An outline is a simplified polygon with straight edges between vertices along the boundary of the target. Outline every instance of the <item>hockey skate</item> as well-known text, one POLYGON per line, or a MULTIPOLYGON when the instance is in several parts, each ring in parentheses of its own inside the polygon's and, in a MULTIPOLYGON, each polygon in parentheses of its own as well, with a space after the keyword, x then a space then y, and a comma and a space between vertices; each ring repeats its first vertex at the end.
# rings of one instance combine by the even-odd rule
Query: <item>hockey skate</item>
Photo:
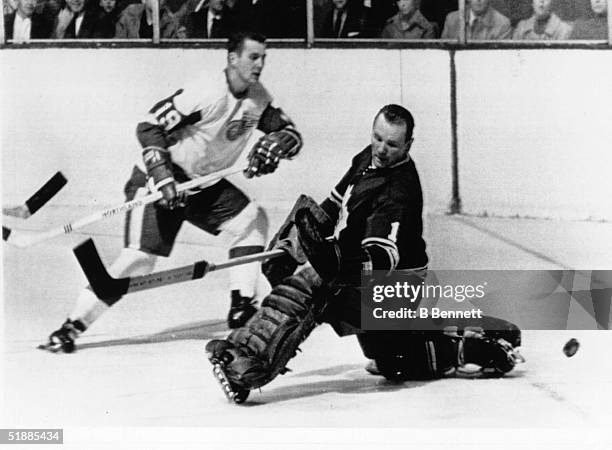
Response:
POLYGON ((236 290, 232 290, 231 295, 231 304, 227 319, 228 327, 231 329, 235 329, 244 326, 249 319, 256 313, 257 309, 255 306, 255 302, 254 298, 241 296, 240 291, 236 290))
POLYGON ((213 356, 214 353, 220 354, 217 352, 213 352, 211 345, 221 345, 223 349, 226 348, 227 343, 223 341, 211 341, 206 348, 207 357, 213 366, 213 375, 221 387, 223 392, 228 400, 237 404, 243 403, 249 395, 250 391, 247 389, 241 388, 230 382, 225 373, 225 367, 227 363, 231 362, 232 358, 231 354, 228 352, 222 352, 220 356, 213 356))
POLYGON ((82 322, 78 320, 73 321, 69 319, 67 319, 58 330, 54 331, 49 337, 49 341, 45 344, 38 345, 38 349, 45 350, 55 353, 59 352, 70 353, 75 352, 75 338, 86 329, 86 328, 82 322))

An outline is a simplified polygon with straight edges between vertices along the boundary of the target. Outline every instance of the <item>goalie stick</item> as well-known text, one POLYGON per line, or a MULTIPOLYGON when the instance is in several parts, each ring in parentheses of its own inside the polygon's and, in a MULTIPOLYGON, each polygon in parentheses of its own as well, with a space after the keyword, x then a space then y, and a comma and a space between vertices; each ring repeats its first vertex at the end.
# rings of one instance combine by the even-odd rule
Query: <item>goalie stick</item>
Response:
POLYGON ((33 215, 62 189, 66 185, 67 180, 62 173, 58 171, 38 190, 24 202, 24 204, 12 207, 2 207, 2 214, 5 215, 26 219, 33 215))
POLYGON ((156 288, 163 286, 202 278, 210 272, 234 266, 275 258, 284 254, 284 250, 279 249, 240 257, 228 260, 222 263, 216 264, 204 260, 198 261, 192 264, 173 269, 155 272, 148 275, 120 278, 111 277, 103 263, 92 239, 88 239, 73 249, 74 253, 94 293, 100 300, 114 299, 128 293, 156 288))
MULTIPOLYGON (((153 193, 140 197, 119 205, 99 211, 70 223, 46 231, 38 232, 34 232, 22 230, 14 230, 7 227, 3 226, 3 240, 10 244, 21 248, 25 248, 35 244, 64 234, 68 234, 83 227, 103 219, 109 218, 138 207, 152 203, 162 198, 161 192, 153 192, 153 193)), ((243 171, 243 168, 230 167, 211 174, 193 179, 177 186, 177 192, 181 192, 198 187, 203 184, 235 174, 243 171)))

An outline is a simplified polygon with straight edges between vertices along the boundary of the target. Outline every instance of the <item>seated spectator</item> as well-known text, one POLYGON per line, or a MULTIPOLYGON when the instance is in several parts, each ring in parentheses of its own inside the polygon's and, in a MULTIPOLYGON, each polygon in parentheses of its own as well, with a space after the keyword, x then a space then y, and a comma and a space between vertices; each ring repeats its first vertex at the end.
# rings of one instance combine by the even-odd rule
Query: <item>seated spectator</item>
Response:
POLYGON ((17 7, 17 1, 15 0, 3 0, 2 4, 3 6, 3 15, 6 16, 16 11, 17 7))
POLYGON ((520 21, 517 25, 513 35, 513 39, 518 40, 565 40, 569 38, 572 28, 570 24, 563 21, 552 11, 552 0, 533 0, 533 14, 530 18, 520 21))
POLYGON ((227 38, 232 33, 232 29, 230 21, 230 15, 225 0, 210 0, 207 4, 205 0, 199 0, 195 6, 191 5, 188 7, 190 12, 187 13, 184 19, 187 38, 227 38))
MULTIPOLYGON (((128 5, 121 14, 116 25, 115 38, 120 39, 151 39, 153 36, 153 0, 142 0, 142 3, 128 5)), ((165 5, 164 1, 160 0, 160 17, 159 21, 161 38, 186 38, 184 30, 179 28, 179 25, 176 19, 165 5)))
POLYGON ((397 0, 398 13, 388 20, 380 36, 386 39, 435 39, 437 36, 437 27, 426 19, 419 11, 421 0, 397 0))
POLYGON ((85 0, 65 0, 65 2, 55 17, 55 21, 52 34, 52 38, 57 39, 76 39, 85 37, 87 27, 83 27, 83 23, 85 19, 85 0))
POLYGON ((576 20, 571 34, 569 39, 576 39, 595 40, 608 39, 608 24, 607 11, 608 9, 607 0, 591 0, 591 8, 595 16, 591 18, 580 18, 576 20))
POLYGON ((365 29, 369 10, 362 3, 352 2, 348 0, 333 0, 333 7, 325 18, 321 28, 321 35, 317 37, 328 38, 344 38, 365 37, 365 29))
POLYGON ((44 39, 50 37, 52 29, 52 23, 43 15, 35 12, 36 4, 36 0, 17 0, 16 6, 16 10, 9 14, 4 16, 4 23, 5 37, 7 40, 12 39, 14 43, 25 43, 30 41, 30 39, 44 39))
POLYGON ((232 13, 232 20, 237 30, 247 30, 263 34, 268 37, 272 37, 271 31, 273 18, 274 6, 270 0, 234 0, 234 4, 230 5, 232 13))
POLYGON ((81 32, 82 37, 97 39, 114 39, 116 24, 118 20, 119 13, 117 9, 117 4, 116 0, 99 0, 99 3, 92 7, 86 12, 85 23, 83 26, 86 29, 81 32))
MULTIPOLYGON (((466 40, 492 40, 507 39, 511 38, 512 30, 510 20, 490 6, 489 0, 469 0, 469 7, 466 8, 466 20, 468 25, 466 31, 466 40)), ((460 27, 463 25, 458 11, 453 11, 447 16, 442 34, 442 39, 458 39, 460 27)))

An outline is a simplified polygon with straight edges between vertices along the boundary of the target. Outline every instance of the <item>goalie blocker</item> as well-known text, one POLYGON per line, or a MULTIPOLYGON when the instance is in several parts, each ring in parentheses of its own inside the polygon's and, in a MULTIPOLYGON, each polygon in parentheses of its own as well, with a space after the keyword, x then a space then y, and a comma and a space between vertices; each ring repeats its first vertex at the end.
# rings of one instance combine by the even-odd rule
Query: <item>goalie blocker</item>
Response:
MULTIPOLYGON (((515 348, 520 346, 521 334, 519 328, 508 322, 494 318, 458 322, 442 330, 423 332, 374 332, 361 330, 359 313, 360 295, 359 287, 335 284, 311 267, 306 267, 294 274, 288 269, 288 276, 274 286, 271 293, 263 300, 261 309, 241 328, 234 331, 224 340, 211 340, 206 347, 207 354, 214 367, 213 371, 228 398, 237 403, 243 402, 251 389, 262 387, 287 370, 287 364, 318 323, 329 322, 340 336, 356 334, 365 356, 375 361, 377 366, 376 373, 393 380, 430 379, 466 372, 468 366, 474 374, 500 376, 510 371, 521 359, 515 348)), ((309 198, 302 196, 273 241, 277 248, 284 248, 297 265, 304 251, 310 258, 312 249, 306 250, 290 235, 296 229, 302 243, 313 241, 318 242, 319 238, 330 234, 328 216, 309 198), (304 204, 309 213, 307 222, 299 219, 304 215, 304 204), (314 236, 304 238, 304 234, 312 232, 313 226, 318 226, 314 236)), ((282 256, 273 262, 283 261, 282 256)))

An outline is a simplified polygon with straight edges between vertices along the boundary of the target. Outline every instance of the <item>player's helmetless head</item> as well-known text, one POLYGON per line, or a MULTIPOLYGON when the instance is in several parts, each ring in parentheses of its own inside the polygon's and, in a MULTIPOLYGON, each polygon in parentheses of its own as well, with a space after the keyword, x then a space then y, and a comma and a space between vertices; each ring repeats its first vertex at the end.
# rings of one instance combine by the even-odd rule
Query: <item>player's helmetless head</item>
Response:
POLYGON ((534 14, 537 18, 546 18, 550 16, 552 5, 552 0, 533 0, 532 4, 533 8, 534 14))
POLYGON ((479 15, 484 14, 487 10, 489 6, 489 0, 469 0, 470 8, 474 14, 479 15))
POLYGON ((410 112, 406 109, 398 105, 393 104, 384 106, 375 117, 372 130, 371 143, 372 163, 375 167, 380 168, 390 167, 406 158, 413 140, 412 136, 414 127, 414 120, 410 112))
POLYGON ((36 0, 18 0, 17 5, 17 10, 22 17, 31 17, 35 9, 36 5, 36 0))
POLYGON ((231 37, 228 46, 228 77, 232 90, 243 91, 251 85, 258 82, 264 67, 265 63, 266 52, 265 37, 259 34, 253 33, 240 33, 231 37))
POLYGON ((591 7, 593 11, 596 15, 603 15, 603 14, 607 13, 607 0, 591 0, 591 7))

